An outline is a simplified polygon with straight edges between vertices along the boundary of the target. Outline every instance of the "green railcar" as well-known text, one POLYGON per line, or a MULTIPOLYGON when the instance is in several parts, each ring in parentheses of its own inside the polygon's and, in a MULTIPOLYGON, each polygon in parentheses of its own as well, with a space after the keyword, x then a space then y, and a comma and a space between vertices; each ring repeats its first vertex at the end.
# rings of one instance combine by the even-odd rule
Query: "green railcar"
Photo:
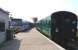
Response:
POLYGON ((73 39, 74 41, 77 41, 76 34, 77 34, 77 16, 74 13, 71 12, 68 12, 68 11, 59 11, 59 12, 56 12, 51 15, 45 18, 45 19, 43 19, 37 22, 36 26, 37 26, 37 29, 49 38, 65 48, 68 49, 69 47, 72 47, 72 46, 68 46, 68 43, 71 43, 71 45, 72 45, 73 39), (68 48, 67 47, 68 47, 68 48))
POLYGON ((50 38, 51 36, 51 16, 49 16, 47 17, 42 20, 38 21, 36 25, 37 25, 37 29, 42 32, 42 33, 50 38))

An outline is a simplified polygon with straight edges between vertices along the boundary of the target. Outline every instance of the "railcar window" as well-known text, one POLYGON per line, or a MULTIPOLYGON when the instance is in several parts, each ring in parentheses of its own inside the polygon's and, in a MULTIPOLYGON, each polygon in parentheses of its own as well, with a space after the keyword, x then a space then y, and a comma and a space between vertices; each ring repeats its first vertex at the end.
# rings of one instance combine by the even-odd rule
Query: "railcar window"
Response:
POLYGON ((77 22, 75 21, 71 22, 74 24, 77 22))
POLYGON ((59 29, 57 27, 55 31, 58 32, 59 32, 59 29))
POLYGON ((68 22, 72 21, 69 19, 64 20, 67 22, 68 22))

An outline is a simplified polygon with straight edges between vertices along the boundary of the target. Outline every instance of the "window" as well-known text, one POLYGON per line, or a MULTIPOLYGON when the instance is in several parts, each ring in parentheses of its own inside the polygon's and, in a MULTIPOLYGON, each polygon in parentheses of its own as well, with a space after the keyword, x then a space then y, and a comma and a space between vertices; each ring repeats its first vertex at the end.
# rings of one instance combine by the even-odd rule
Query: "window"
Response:
POLYGON ((4 32, 5 30, 5 23, 1 22, 0 23, 0 32, 4 32))

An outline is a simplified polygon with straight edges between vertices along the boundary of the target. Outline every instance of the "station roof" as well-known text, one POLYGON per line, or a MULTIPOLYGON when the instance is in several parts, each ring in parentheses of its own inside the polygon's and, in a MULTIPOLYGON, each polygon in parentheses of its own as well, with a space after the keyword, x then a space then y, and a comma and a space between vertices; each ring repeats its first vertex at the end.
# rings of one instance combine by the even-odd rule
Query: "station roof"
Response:
POLYGON ((0 7, 0 11, 2 11, 4 13, 9 15, 9 12, 4 10, 1 8, 0 7))

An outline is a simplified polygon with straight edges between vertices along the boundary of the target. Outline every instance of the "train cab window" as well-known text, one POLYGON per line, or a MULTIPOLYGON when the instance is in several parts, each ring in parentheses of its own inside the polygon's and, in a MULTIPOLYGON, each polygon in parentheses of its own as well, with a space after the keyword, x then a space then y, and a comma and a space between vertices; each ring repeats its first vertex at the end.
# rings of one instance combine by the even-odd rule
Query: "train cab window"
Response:
POLYGON ((74 32, 74 29, 72 29, 72 32, 74 32))
POLYGON ((69 22, 72 21, 68 18, 64 20, 67 22, 69 22))
POLYGON ((56 27, 55 32, 59 32, 59 29, 57 28, 56 27))
POLYGON ((73 21, 72 24, 75 24, 76 22, 77 21, 73 21))

